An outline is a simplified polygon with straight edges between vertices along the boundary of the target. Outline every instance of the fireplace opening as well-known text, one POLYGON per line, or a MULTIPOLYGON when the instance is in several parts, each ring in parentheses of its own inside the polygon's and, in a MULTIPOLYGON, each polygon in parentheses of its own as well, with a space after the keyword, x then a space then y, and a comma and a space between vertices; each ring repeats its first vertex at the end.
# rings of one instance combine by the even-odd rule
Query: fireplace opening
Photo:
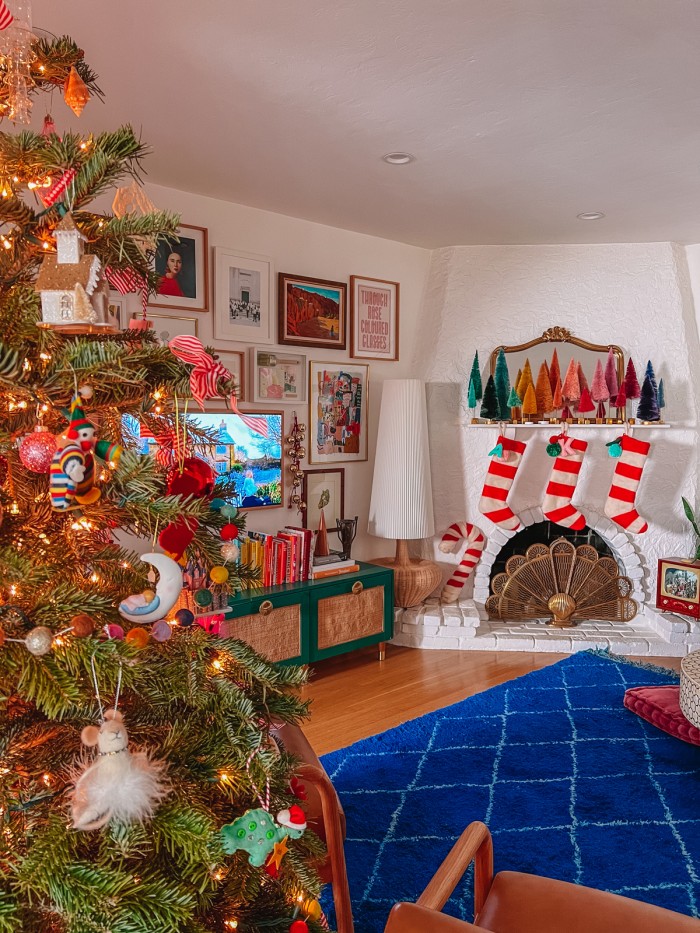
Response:
POLYGON ((495 559, 491 569, 490 580, 496 575, 505 571, 505 566, 508 558, 515 554, 524 555, 528 547, 536 543, 541 543, 549 546, 557 539, 564 538, 576 547, 587 544, 595 548, 600 557, 609 557, 616 559, 613 551, 599 534, 587 526, 583 530, 577 531, 561 526, 549 521, 543 521, 529 525, 509 539, 503 546, 495 559))

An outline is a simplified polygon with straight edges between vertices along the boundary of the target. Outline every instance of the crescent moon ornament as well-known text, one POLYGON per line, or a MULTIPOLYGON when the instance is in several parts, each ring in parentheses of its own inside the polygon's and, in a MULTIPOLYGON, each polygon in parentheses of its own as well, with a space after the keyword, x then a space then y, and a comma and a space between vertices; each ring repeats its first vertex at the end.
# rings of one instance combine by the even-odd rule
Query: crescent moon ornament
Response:
POLYGON ((128 597, 120 603, 118 610, 121 616, 129 621, 144 624, 162 619, 175 605, 183 586, 183 577, 181 568, 173 559, 162 553, 149 553, 140 556, 142 561, 152 565, 159 573, 159 580, 155 587, 155 594, 152 599, 145 601, 142 594, 136 594, 128 597))

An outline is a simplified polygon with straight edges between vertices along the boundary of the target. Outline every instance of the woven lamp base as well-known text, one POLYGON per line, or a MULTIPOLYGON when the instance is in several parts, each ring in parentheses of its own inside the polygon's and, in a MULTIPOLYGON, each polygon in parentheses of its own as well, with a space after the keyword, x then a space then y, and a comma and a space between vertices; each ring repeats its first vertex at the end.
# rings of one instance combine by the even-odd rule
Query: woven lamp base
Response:
POLYGON ((372 559, 373 563, 391 568, 394 573, 394 605, 401 608, 410 608, 418 605, 433 592, 442 583, 442 573, 435 562, 423 559, 413 559, 409 557, 407 541, 400 538, 397 542, 395 558, 372 559))

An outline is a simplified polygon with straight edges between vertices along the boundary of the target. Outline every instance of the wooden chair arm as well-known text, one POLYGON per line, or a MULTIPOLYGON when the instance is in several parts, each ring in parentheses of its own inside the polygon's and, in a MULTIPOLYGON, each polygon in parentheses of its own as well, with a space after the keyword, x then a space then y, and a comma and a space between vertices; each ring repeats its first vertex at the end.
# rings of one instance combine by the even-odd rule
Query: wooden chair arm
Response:
POLYGON ((493 846, 490 831, 484 823, 475 820, 465 829, 444 860, 416 903, 420 906, 440 912, 471 862, 475 862, 474 896, 475 918, 481 912, 493 880, 493 846))

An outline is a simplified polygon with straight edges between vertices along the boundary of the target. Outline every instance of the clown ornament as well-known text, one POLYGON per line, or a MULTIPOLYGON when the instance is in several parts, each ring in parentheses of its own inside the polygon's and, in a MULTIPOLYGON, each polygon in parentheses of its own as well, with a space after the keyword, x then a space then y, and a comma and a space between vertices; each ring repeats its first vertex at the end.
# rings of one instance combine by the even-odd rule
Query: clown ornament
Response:
POLYGON ((95 440, 96 428, 86 417, 77 397, 71 404, 69 426, 65 434, 58 438, 58 448, 53 457, 50 470, 50 492, 52 508, 57 511, 64 511, 95 503, 100 497, 100 490, 94 486, 95 472, 95 455, 107 462, 116 465, 121 454, 121 447, 102 440, 95 440))

